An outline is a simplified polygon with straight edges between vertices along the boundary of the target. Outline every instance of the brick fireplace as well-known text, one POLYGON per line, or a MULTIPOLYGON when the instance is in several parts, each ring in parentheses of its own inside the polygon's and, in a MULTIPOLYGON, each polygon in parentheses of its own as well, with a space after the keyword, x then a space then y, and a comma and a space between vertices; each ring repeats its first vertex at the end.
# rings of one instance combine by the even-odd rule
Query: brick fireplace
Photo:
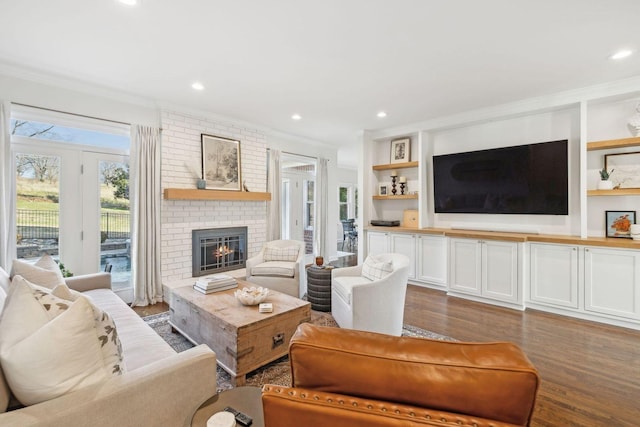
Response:
POLYGON ((193 277, 244 268, 247 254, 247 227, 228 227, 224 228, 202 229, 192 230, 192 273, 193 277))

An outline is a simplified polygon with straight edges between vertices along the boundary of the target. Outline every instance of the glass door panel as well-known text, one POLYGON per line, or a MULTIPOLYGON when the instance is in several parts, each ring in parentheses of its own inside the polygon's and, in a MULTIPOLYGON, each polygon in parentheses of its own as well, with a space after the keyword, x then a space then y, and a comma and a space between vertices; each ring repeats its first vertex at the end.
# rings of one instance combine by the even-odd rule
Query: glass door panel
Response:
POLYGON ((59 260, 60 214, 60 170, 61 160, 59 156, 42 155, 25 152, 15 154, 16 176, 16 230, 17 258, 36 261, 44 252, 59 260))

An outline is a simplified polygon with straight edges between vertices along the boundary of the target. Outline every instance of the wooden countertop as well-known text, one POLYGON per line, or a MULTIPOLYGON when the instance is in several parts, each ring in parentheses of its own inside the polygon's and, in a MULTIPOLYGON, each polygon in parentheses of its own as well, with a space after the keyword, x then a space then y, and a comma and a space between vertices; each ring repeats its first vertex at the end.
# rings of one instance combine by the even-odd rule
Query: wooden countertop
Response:
POLYGON ((364 230, 369 231, 422 234, 437 235, 452 237, 521 242, 528 242, 551 243, 570 245, 597 246, 616 248, 635 249, 640 249, 640 241, 635 241, 631 239, 621 238, 592 237, 582 238, 578 236, 561 235, 500 232, 477 230, 447 229, 441 228, 419 228, 395 227, 366 226, 364 230))

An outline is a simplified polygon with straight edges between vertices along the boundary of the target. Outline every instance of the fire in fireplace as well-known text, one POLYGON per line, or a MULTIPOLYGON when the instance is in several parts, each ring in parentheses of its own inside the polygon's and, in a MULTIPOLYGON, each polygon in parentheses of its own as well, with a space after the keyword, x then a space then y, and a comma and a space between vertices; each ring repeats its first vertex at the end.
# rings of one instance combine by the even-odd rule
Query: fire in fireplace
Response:
POLYGON ((244 268, 245 266, 247 247, 247 227, 231 227, 227 228, 203 229, 192 231, 192 275, 194 277, 236 269, 244 268))

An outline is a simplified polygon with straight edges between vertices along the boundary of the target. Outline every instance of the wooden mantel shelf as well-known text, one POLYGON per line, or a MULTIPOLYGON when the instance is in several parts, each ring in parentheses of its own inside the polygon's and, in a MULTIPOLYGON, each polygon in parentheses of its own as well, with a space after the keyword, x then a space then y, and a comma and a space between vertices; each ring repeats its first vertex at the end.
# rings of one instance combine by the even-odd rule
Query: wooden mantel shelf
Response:
POLYGON ((271 201, 271 193, 263 192, 228 191, 214 190, 186 189, 182 188, 164 188, 164 199, 171 200, 214 200, 237 201, 271 201))

